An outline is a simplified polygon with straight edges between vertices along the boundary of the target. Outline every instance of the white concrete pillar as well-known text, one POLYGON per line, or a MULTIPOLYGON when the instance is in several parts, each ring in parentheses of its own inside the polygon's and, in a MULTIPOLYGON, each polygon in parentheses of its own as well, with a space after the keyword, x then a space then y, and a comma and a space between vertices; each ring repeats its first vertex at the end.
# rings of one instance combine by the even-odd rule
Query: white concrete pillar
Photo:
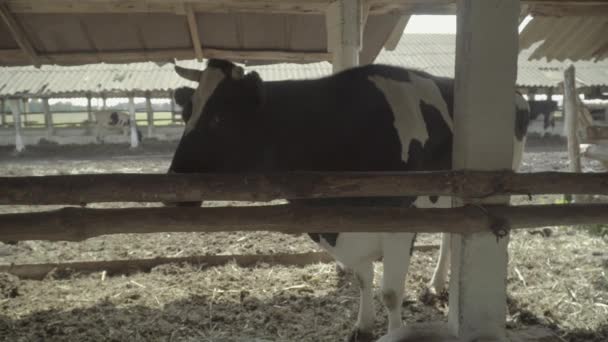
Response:
POLYGON ((9 99, 9 105, 11 109, 13 116, 13 122, 15 129, 15 144, 17 152, 22 152, 25 148, 22 137, 21 126, 21 116, 20 99, 9 99))
POLYGON ((146 94, 146 102, 147 122, 147 134, 148 138, 149 138, 153 137, 154 133, 154 117, 153 119, 154 114, 152 105, 151 100, 151 96, 148 92, 148 94, 146 94))
POLYGON ((52 113, 50 109, 49 100, 48 98, 43 98, 42 101, 45 123, 48 138, 54 134, 53 123, 52 113))
POLYGON ((136 119, 136 114, 135 110, 134 97, 130 95, 129 100, 129 104, 130 126, 130 134, 131 148, 136 148, 139 146, 139 142, 137 134, 136 119))
POLYGON ((102 110, 106 110, 107 108, 107 99, 105 95, 102 95, 102 110))
POLYGON ((328 8, 326 15, 326 25, 327 33, 328 51, 332 53, 333 73, 359 65, 359 54, 362 44, 362 36, 364 19, 363 10, 363 5, 361 0, 339 0, 332 3, 328 8))
MULTIPOLYGON (((454 141, 453 165, 455 169, 487 170, 510 169, 514 155, 514 139, 515 119, 514 98, 517 69, 519 0, 458 0, 456 64, 454 141)), ((450 284, 448 326, 450 333, 458 336, 460 341, 469 341, 481 338, 492 340, 505 340, 506 308, 506 283, 508 256, 507 252, 508 236, 498 240, 492 232, 474 234, 454 234, 452 240, 452 273, 450 284)), ((508 197, 488 199, 478 203, 508 203, 508 197)), ((454 205, 462 205, 462 200, 454 200, 454 205)))

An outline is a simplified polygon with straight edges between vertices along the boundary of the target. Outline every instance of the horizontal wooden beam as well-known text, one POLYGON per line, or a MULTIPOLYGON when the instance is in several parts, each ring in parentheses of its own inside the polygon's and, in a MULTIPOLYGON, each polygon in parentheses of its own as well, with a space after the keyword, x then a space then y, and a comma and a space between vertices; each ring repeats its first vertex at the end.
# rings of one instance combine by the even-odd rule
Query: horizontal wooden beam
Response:
MULTIPOLYGON (((215 255, 180 257, 160 257, 149 259, 137 259, 102 261, 32 264, 25 264, 0 266, 0 273, 9 273, 22 279, 43 280, 49 273, 56 272, 64 275, 66 271, 72 273, 87 274, 97 272, 105 272, 108 276, 132 274, 138 272, 149 272, 155 267, 167 264, 180 264, 187 263, 201 268, 205 268, 224 265, 232 262, 241 267, 250 267, 261 263, 273 265, 292 266, 303 266, 320 263, 330 263, 335 260, 332 256, 325 252, 293 253, 280 253, 268 255, 253 254, 239 255, 215 255)), ((439 245, 414 245, 414 251, 433 251, 438 249, 439 245)))
MULTIPOLYGON (((46 53, 39 53, 37 59, 40 64, 74 65, 104 62, 109 63, 125 63, 147 61, 169 62, 175 60, 193 59, 197 57, 191 47, 182 49, 157 49, 102 52, 86 52, 46 53)), ((206 48, 201 51, 206 58, 218 58, 230 60, 254 60, 294 62, 315 62, 330 60, 329 53, 322 51, 292 51, 270 50, 233 50, 206 48)), ((0 65, 28 65, 28 58, 23 51, 15 49, 2 49, 0 53, 0 65)))
POLYGON ((4 2, 0 2, 0 17, 8 28, 13 38, 22 51, 28 58, 31 64, 38 66, 39 64, 38 57, 37 53, 25 32, 15 18, 7 6, 4 2))
POLYGON ((0 188, 2 192, 0 204, 38 204, 75 204, 99 202, 166 202, 212 200, 267 201, 279 199, 359 197, 386 196, 418 196, 422 195, 455 196, 467 198, 483 198, 496 195, 570 194, 589 194, 608 195, 608 173, 589 173, 585 174, 554 172, 519 174, 508 171, 448 171, 436 172, 332 173, 303 172, 297 173, 240 175, 236 174, 102 174, 17 177, 0 177, 0 188))
POLYGON ((469 206, 447 209, 428 209, 393 207, 361 207, 331 206, 313 207, 289 204, 283 205, 248 207, 176 207, 109 209, 66 208, 44 212, 9 214, 0 215, 0 241, 42 240, 61 241, 80 241, 101 235, 143 233, 178 232, 259 231, 271 231, 295 234, 311 232, 322 233, 351 232, 409 232, 432 233, 444 232, 465 234, 487 231, 491 228, 503 235, 509 229, 564 225, 593 224, 608 224, 608 205, 559 205, 505 206, 469 206))
MULTIPOLYGON (((170 1, 158 0, 55 0, 51 1, 43 0, 7 0, 6 2, 12 12, 17 13, 182 13, 184 4, 190 5, 196 12, 213 13, 233 13, 237 12, 252 13, 314 14, 318 15, 326 13, 327 7, 336 0, 186 0, 182 1, 174 0, 170 1)), ((368 0, 367 4, 370 8, 370 14, 374 15, 395 12, 406 12, 414 14, 455 14, 455 0, 368 0)), ((528 4, 547 8, 578 7, 588 8, 605 5, 604 1, 590 1, 582 0, 562 1, 522 0, 522 4, 528 4)), ((590 13, 594 12, 586 10, 590 13)))

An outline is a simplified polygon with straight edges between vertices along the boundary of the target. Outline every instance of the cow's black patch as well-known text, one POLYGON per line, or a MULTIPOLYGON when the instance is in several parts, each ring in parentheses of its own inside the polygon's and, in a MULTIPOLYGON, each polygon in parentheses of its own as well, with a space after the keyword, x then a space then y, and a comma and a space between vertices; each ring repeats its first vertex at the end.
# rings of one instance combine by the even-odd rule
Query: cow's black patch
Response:
POLYGON ((109 125, 115 126, 118 123, 119 117, 117 112, 112 112, 110 115, 110 120, 109 125))
POLYGON ((546 129, 550 126, 554 126, 554 122, 551 121, 552 113, 558 109, 558 102, 550 100, 548 101, 536 101, 532 100, 527 102, 530 109, 529 116, 529 120, 535 120, 538 116, 542 114, 543 116, 544 129, 546 129))
POLYGON ((215 59, 210 59, 207 64, 208 67, 220 69, 226 76, 230 77, 232 73, 232 70, 236 65, 231 62, 225 60, 215 59))
POLYGON ((327 242, 330 246, 334 247, 336 246, 339 233, 308 233, 309 236, 314 242, 319 243, 321 238, 327 242))
POLYGON ((414 235, 412 239, 412 242, 410 248, 410 256, 412 256, 413 255, 414 247, 418 234, 419 233, 414 233, 414 235))
POLYGON ((191 117, 192 111, 192 97, 195 91, 195 89, 188 87, 182 87, 174 90, 174 98, 176 103, 181 107, 182 107, 182 111, 181 115, 184 122, 187 123, 191 117))
POLYGON ((436 204, 438 200, 438 196, 429 196, 429 201, 430 199, 431 203, 436 204))
POLYGON ((530 119, 530 112, 526 109, 521 109, 517 108, 516 112, 515 135, 518 141, 522 141, 522 139, 526 136, 529 123, 530 119))

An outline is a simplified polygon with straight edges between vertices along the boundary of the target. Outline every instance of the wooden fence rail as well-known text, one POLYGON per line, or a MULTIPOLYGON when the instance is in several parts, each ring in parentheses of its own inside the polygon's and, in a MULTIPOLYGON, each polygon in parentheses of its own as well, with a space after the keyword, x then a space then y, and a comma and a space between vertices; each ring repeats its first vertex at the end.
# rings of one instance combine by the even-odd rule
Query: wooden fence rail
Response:
POLYGON ((608 195, 608 173, 581 174, 556 172, 517 174, 510 171, 448 171, 444 172, 428 172, 336 173, 291 173, 260 175, 216 174, 110 174, 27 177, 0 177, 0 204, 83 204, 95 202, 158 202, 216 200, 265 201, 288 198, 356 197, 364 196, 451 195, 467 198, 482 198, 495 195, 571 194, 589 194, 608 195))
MULTIPOLYGON (((241 267, 248 267, 263 263, 271 265, 294 266, 304 266, 319 263, 331 263, 336 260, 326 252, 309 252, 301 253, 251 254, 219 255, 213 255, 178 257, 162 257, 143 259, 92 261, 55 263, 7 265, 0 265, 0 273, 8 273, 23 279, 43 280, 51 272, 59 278, 63 275, 74 274, 72 273, 86 274, 105 271, 107 276, 120 275, 126 275, 138 272, 149 272, 155 267, 162 265, 187 263, 202 268, 220 266, 232 262, 241 267)), ((414 251, 434 251, 439 249, 439 245, 414 245, 414 251)))
POLYGON ((23 240, 79 241, 100 235, 130 233, 242 231, 275 231, 287 233, 297 233, 316 232, 321 233, 344 232, 427 232, 473 233, 491 229, 500 235, 510 228, 514 229, 556 225, 597 224, 608 223, 608 205, 601 204, 571 205, 481 206, 470 205, 463 207, 447 209, 428 209, 393 207, 309 207, 290 204, 286 205, 247 207, 213 207, 209 208, 191 207, 181 208, 177 207, 110 209, 64 208, 54 211, 0 215, 0 241, 23 240))

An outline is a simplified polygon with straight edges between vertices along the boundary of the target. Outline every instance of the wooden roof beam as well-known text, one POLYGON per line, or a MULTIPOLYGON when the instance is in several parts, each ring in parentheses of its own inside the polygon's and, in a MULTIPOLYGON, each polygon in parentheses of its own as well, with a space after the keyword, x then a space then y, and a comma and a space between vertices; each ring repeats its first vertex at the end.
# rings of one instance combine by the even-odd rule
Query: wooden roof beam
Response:
POLYGON ((19 24, 17 20, 10 11, 5 2, 0 2, 0 16, 10 31, 12 36, 15 40, 18 45, 21 49, 28 57, 33 65, 38 66, 40 65, 37 53, 33 46, 29 40, 25 32, 19 24))
POLYGON ((196 59, 200 62, 203 60, 203 52, 200 38, 198 28, 195 12, 191 4, 186 4, 186 15, 188 23, 188 26, 196 59))
MULTIPOLYGON (((140 62, 144 60, 163 62, 170 62, 176 59, 182 60, 195 58, 193 49, 189 48, 181 49, 157 49, 97 52, 39 53, 38 58, 39 63, 44 64, 77 65, 102 62, 111 63, 121 63, 140 62)), ((331 60, 331 54, 325 51, 292 51, 270 50, 235 50, 204 48, 201 53, 207 58, 216 58, 241 61, 246 60, 280 61, 287 62, 315 62, 331 60)), ((13 49, 2 49, 0 53, 0 65, 24 65, 24 51, 13 49)))

